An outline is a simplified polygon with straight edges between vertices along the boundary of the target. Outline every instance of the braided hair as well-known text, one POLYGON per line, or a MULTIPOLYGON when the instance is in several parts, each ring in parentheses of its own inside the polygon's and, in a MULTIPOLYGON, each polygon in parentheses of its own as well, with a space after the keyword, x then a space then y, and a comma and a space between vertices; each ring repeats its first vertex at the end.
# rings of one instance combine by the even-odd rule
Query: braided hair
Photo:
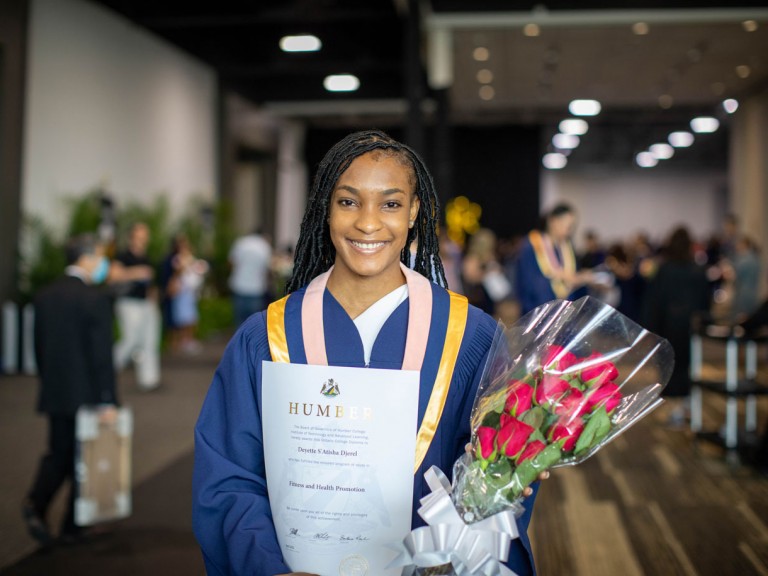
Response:
POLYGON ((328 223, 330 201, 338 179, 356 158, 366 153, 377 152, 396 159, 411 171, 409 179, 420 202, 420 206, 414 226, 408 231, 406 243, 401 252, 400 259, 407 267, 410 263, 410 245, 414 239, 419 238, 413 269, 442 286, 447 287, 444 270, 439 255, 439 243, 436 229, 439 216, 439 204, 431 175, 421 159, 414 150, 378 130, 370 130, 350 134, 333 146, 319 164, 303 219, 296 248, 293 273, 286 286, 286 293, 292 292, 306 285, 315 277, 329 269, 335 261, 336 251, 331 241, 328 223))

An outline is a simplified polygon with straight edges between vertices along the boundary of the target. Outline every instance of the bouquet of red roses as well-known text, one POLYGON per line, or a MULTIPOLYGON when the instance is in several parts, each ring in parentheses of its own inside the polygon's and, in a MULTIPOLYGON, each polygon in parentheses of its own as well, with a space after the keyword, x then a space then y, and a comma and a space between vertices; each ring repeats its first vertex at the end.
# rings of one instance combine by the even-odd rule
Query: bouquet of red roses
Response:
POLYGON ((523 512, 523 491, 544 469, 580 463, 661 404, 660 394, 671 374, 675 357, 669 342, 649 332, 604 303, 587 296, 575 302, 555 300, 545 304, 527 314, 507 330, 499 323, 477 393, 471 417, 472 436, 471 449, 454 464, 452 485, 441 471, 431 467, 425 476, 432 492, 421 499, 420 515, 429 525, 413 530, 397 548, 400 553, 391 566, 402 567, 403 576, 498 574, 508 576, 513 573, 505 567, 511 540, 519 536, 515 518, 523 512))
POLYGON ((472 451, 454 465, 453 501, 464 520, 470 523, 520 505, 523 489, 534 481, 540 472, 557 466, 579 464, 661 403, 660 393, 670 376, 674 360, 673 351, 667 341, 645 330, 606 304, 587 296, 575 302, 552 301, 532 311, 508 330, 499 327, 481 381, 472 414, 472 451))

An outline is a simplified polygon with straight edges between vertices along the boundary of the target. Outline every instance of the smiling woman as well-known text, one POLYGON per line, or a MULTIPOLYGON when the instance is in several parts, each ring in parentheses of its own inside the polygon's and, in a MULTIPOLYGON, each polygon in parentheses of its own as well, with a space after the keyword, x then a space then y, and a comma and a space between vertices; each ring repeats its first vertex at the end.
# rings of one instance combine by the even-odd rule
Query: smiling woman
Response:
MULTIPOLYGON (((267 487, 267 477, 282 478, 281 468, 296 476, 297 484, 327 482, 319 462, 271 459, 275 444, 265 439, 275 429, 262 424, 275 418, 264 397, 281 384, 270 377, 281 363, 311 365, 319 375, 321 367, 365 368, 354 373, 358 389, 382 388, 371 419, 392 422, 399 415, 383 411, 385 397, 399 369, 417 375, 419 389, 410 407, 417 417, 392 426, 416 431, 415 452, 407 455, 405 469, 383 461, 357 479, 367 495, 344 496, 343 509, 348 518, 335 528, 342 535, 360 525, 358 513, 364 518, 375 508, 384 506, 370 494, 385 494, 384 486, 401 480, 414 491, 397 495, 399 513, 386 521, 417 528, 425 523, 416 512, 420 500, 431 491, 423 475, 433 466, 450 471, 470 437, 470 413, 497 323, 467 301, 465 297, 446 290, 436 231, 439 208, 431 176, 419 157, 410 148, 375 130, 350 134, 330 149, 320 164, 301 227, 293 275, 288 284, 289 295, 247 320, 234 336, 216 372, 197 425, 194 483, 194 528, 205 557, 207 574, 245 574, 328 573, 328 558, 333 558, 334 574, 351 562, 374 562, 370 574, 397 574, 374 563, 388 555, 389 541, 376 541, 373 524, 353 543, 331 538, 315 555, 296 551, 309 545, 296 540, 297 534, 317 532, 317 514, 301 516, 311 506, 321 506, 321 515, 328 515, 336 501, 318 504, 317 490, 285 493, 280 485, 267 487), (276 530, 290 516, 292 533, 276 530), (289 496, 294 503, 288 508, 283 503, 289 496)), ((535 573, 527 530, 537 485, 523 515, 517 520, 520 537, 511 543, 508 565, 521 576, 535 573)), ((361 441, 354 446, 361 456, 370 450, 365 419, 356 421, 361 441)), ((333 433, 311 446, 323 454, 334 452, 333 433)), ((286 416, 297 422, 304 418, 298 409, 286 416)), ((355 478, 356 468, 344 468, 345 477, 355 478)))

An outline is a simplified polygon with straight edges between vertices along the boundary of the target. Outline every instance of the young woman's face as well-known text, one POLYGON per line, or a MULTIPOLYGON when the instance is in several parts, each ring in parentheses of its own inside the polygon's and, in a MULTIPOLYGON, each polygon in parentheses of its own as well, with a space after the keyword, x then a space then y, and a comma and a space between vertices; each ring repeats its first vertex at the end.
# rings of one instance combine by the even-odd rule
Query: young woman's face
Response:
POLYGON ((356 158, 339 178, 332 194, 329 215, 330 238, 336 250, 335 268, 338 272, 347 273, 360 277, 400 278, 400 254, 406 243, 410 222, 415 221, 419 206, 419 201, 413 190, 410 170, 395 158, 383 154, 367 153, 356 158))

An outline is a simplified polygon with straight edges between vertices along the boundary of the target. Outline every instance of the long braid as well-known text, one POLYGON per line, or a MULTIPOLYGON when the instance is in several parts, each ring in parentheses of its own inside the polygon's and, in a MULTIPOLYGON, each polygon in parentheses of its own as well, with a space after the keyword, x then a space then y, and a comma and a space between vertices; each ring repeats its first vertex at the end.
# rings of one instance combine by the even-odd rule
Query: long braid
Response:
POLYGON ((375 150, 381 150, 400 160, 411 168, 415 177, 414 187, 420 206, 414 227, 409 229, 406 243, 401 253, 401 261, 406 265, 410 264, 410 244, 414 239, 418 239, 413 269, 442 286, 447 286, 444 270, 439 255, 439 242, 437 236, 437 224, 441 212, 432 177, 421 159, 414 150, 378 130, 369 130, 350 134, 333 146, 321 161, 312 185, 307 208, 304 215, 296 248, 293 273, 286 286, 286 293, 292 292, 308 284, 311 280, 331 267, 335 259, 335 249, 331 241, 328 225, 330 199, 338 179, 356 157, 375 150))

